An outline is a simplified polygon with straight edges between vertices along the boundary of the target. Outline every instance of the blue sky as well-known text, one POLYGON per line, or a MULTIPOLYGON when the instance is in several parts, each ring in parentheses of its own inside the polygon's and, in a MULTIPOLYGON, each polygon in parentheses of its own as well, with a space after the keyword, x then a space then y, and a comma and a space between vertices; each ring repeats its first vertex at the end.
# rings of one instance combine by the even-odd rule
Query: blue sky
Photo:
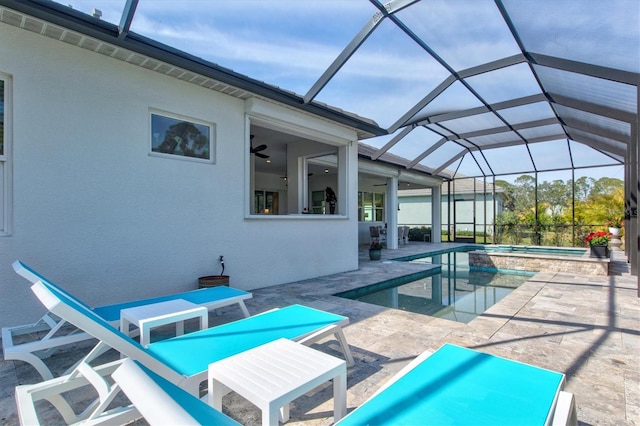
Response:
MULTIPOLYGON (((131 30, 267 83, 304 95, 319 77, 377 10, 368 0, 273 0, 196 1, 140 0, 131 30)), ((504 5, 516 24, 528 50, 554 56, 632 71, 640 73, 640 2, 636 0, 503 0, 504 5)), ((374 120, 383 127, 389 127, 405 112, 446 78, 450 73, 389 20, 384 21, 315 99, 374 120)), ((423 0, 396 15, 457 71, 516 54, 520 52, 493 0, 423 0)), ((492 102, 535 93, 540 88, 525 64, 469 79, 483 97, 492 102)), ((427 109, 429 113, 479 106, 478 100, 455 84, 427 109)), ((63 2, 89 14, 94 7, 102 10, 102 19, 118 24, 125 0, 68 0, 63 2)), ((411 158, 424 150, 413 143, 398 144, 394 153, 411 158)), ((379 148, 389 138, 365 141, 379 148)))

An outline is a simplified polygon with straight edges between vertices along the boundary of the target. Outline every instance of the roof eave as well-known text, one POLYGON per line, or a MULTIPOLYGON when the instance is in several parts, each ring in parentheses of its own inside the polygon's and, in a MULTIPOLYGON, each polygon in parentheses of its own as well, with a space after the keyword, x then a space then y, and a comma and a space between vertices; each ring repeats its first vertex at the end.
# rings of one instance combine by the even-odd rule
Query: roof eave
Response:
POLYGON ((388 132, 371 121, 352 116, 316 102, 305 103, 303 97, 291 92, 249 77, 140 35, 129 32, 120 38, 118 26, 101 20, 49 0, 0 0, 0 5, 102 41, 179 67, 254 94, 353 128, 365 133, 364 137, 382 136, 388 132))

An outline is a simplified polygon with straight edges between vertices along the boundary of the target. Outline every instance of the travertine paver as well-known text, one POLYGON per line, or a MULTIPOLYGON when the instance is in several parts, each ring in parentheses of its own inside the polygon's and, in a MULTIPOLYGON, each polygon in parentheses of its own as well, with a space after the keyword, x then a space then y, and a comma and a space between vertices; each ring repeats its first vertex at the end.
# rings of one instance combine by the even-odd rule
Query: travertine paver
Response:
MULTIPOLYGON (((437 350, 445 341, 567 373, 567 390, 575 393, 580 423, 604 425, 640 425, 640 300, 637 296, 637 278, 630 276, 622 252, 615 252, 611 270, 618 275, 606 277, 583 276, 572 273, 539 273, 480 317, 466 324, 380 307, 333 296, 338 292, 389 279, 429 267, 389 261, 390 258, 437 250, 451 244, 423 244, 411 243, 396 250, 383 250, 383 261, 369 262, 366 248, 360 251, 360 268, 356 271, 258 290, 246 305, 253 314, 292 303, 299 303, 349 316, 351 324, 344 330, 357 363, 348 370, 348 408, 352 409, 361 404, 394 374, 421 352, 437 350)), ((290 425, 325 425, 332 424, 332 387, 327 384, 292 403, 290 425)), ((0 366, 0 423, 15 424, 16 418, 11 389, 18 383, 29 383, 37 380, 34 370, 23 363, 1 361, 0 366)), ((230 394, 224 398, 224 411, 245 424, 260 424, 260 411, 236 395, 230 394)), ((67 352, 50 360, 60 371, 86 352, 86 348, 67 352)), ((241 312, 224 307, 222 316, 210 315, 210 325, 240 318, 241 312)), ((339 344, 327 339, 314 347, 340 357, 339 344)), ((47 424, 56 424, 56 417, 47 417, 47 424)))

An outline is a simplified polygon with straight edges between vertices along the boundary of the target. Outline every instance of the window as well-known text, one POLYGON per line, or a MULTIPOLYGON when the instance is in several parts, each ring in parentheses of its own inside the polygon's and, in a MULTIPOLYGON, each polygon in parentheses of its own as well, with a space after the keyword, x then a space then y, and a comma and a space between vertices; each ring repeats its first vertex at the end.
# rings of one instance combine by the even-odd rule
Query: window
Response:
POLYGON ((251 215, 285 216, 307 214, 325 215, 340 214, 341 200, 340 182, 345 180, 339 177, 345 174, 346 165, 341 165, 341 158, 346 158, 346 147, 333 145, 299 134, 286 133, 287 128, 282 131, 258 125, 259 119, 251 119, 250 124, 247 150, 249 177, 249 189, 254 196, 249 201, 249 210, 251 215), (334 193, 333 202, 329 201, 328 190, 334 193))
POLYGON ((151 141, 151 155, 185 159, 210 163, 214 162, 213 153, 214 124, 203 121, 164 112, 152 111, 150 115, 151 141))
POLYGON ((278 192, 256 190, 254 203, 255 209, 254 214, 264 214, 279 215, 279 196, 278 192))
POLYGON ((0 72, 0 235, 5 235, 9 234, 9 226, 10 208, 9 201, 10 199, 11 177, 9 160, 10 156, 10 123, 10 107, 11 93, 10 78, 0 72))
POLYGON ((384 222, 384 193, 358 192, 358 216, 360 222, 384 222))

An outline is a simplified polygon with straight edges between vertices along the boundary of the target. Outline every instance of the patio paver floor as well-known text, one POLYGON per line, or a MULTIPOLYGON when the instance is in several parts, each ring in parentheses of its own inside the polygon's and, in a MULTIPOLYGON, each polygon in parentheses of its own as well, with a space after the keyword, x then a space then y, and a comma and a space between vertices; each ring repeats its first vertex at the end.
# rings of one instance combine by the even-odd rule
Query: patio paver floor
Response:
MULTIPOLYGON (((453 343, 565 373, 568 377, 565 389, 575 394, 580 424, 593 425, 639 425, 640 419, 640 300, 637 296, 637 278, 629 274, 623 252, 613 252, 612 275, 605 277, 583 276, 564 273, 540 273, 476 319, 466 324, 390 309, 332 296, 338 292, 359 287, 409 273, 429 266, 390 261, 390 258, 436 250, 453 244, 432 244, 412 243, 395 250, 383 250, 383 261, 369 261, 366 248, 361 249, 359 270, 252 291, 255 296, 246 303, 251 314, 294 303, 298 303, 348 316, 351 324, 344 330, 357 363, 348 370, 347 407, 351 410, 361 404, 387 380, 421 352, 435 350, 446 342, 453 343)), ((291 403, 289 425, 327 425, 332 423, 333 404, 331 383, 291 403)), ((2 360, 0 364, 0 424, 17 424, 13 387, 17 384, 38 382, 38 377, 34 369, 22 362, 9 362, 2 360)), ((223 411, 245 424, 260 424, 260 411, 238 396, 230 394, 224 398, 223 411)), ((57 354, 46 362, 59 371, 70 365, 89 349, 84 345, 57 354)), ((241 312, 233 307, 223 308, 223 315, 210 314, 210 325, 241 318, 241 312)), ((337 341, 327 339, 314 347, 338 357, 342 356, 337 341)), ((46 424, 55 424, 58 420, 54 413, 47 413, 46 424)), ((105 359, 118 356, 107 353, 105 359)), ((43 404, 42 411, 47 412, 47 406, 43 404)), ((82 396, 76 402, 82 404, 82 396)))

